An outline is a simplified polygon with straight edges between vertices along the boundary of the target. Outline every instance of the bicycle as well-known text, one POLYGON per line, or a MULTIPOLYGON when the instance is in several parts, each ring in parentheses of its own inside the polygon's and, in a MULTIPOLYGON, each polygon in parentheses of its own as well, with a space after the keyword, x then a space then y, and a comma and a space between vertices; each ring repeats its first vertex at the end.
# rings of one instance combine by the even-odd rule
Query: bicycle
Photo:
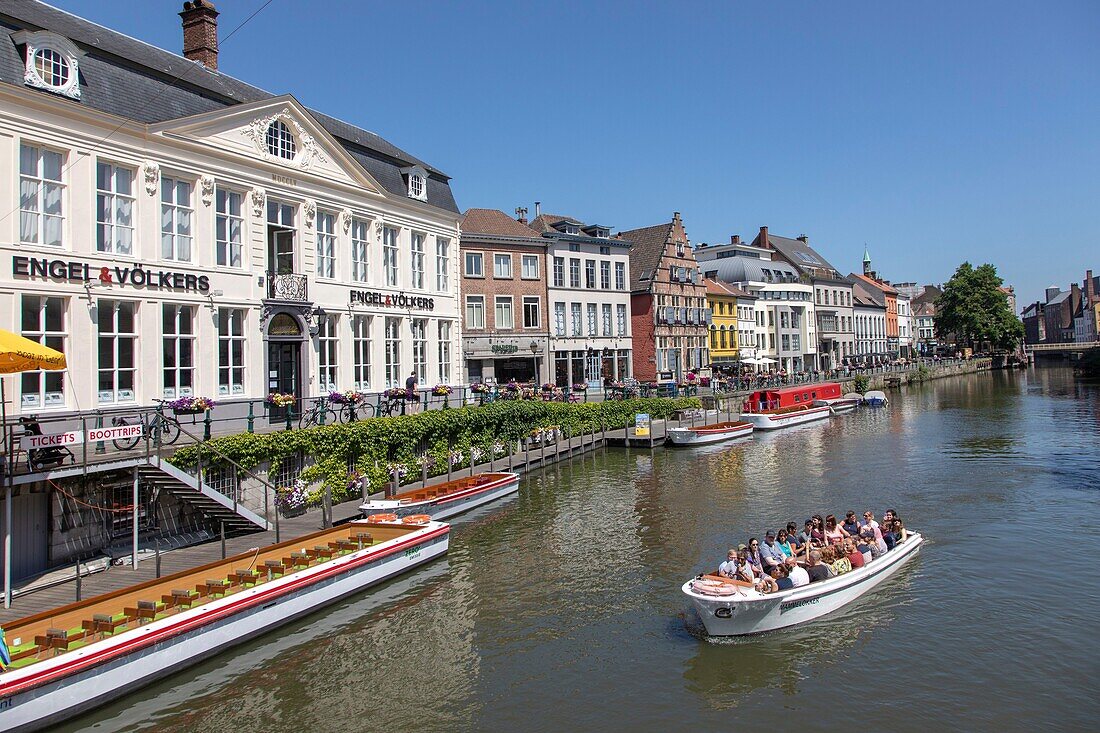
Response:
POLYGON ((330 425, 335 424, 338 420, 337 412, 331 407, 330 407, 326 398, 321 397, 307 410, 303 412, 299 420, 299 428, 303 428, 324 425, 330 425))
POLYGON ((181 426, 175 418, 164 414, 163 409, 164 400, 154 400, 159 403, 157 408, 148 418, 146 414, 139 415, 137 424, 125 416, 117 416, 112 418, 112 426, 120 426, 139 424, 143 427, 141 435, 127 438, 119 438, 111 440, 116 449, 123 451, 134 448, 142 438, 158 445, 170 445, 175 443, 181 435, 181 426))
POLYGON ((373 417, 375 414, 375 407, 365 400, 358 402, 350 402, 342 404, 336 411, 338 420, 342 423, 349 423, 373 417))

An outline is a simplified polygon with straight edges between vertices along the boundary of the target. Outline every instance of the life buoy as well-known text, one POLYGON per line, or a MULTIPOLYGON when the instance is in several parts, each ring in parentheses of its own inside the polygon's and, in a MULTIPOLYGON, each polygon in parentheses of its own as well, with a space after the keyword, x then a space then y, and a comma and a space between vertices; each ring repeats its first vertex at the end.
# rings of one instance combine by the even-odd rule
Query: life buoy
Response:
POLYGON ((370 515, 366 518, 370 522, 396 522, 398 519, 397 515, 392 513, 379 513, 370 515))
POLYGON ((738 592, 738 588, 736 586, 715 580, 699 579, 692 582, 692 590, 700 594, 716 596, 725 596, 732 595, 738 592))
POLYGON ((426 514, 416 514, 414 515, 410 515, 402 518, 401 522, 405 524, 425 524, 431 521, 431 516, 426 514))

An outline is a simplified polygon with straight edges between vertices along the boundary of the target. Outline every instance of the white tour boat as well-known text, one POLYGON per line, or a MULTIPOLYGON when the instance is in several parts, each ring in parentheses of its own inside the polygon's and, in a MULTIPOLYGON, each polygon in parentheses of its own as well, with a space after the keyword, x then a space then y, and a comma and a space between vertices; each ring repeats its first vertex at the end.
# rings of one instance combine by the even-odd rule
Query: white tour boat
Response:
POLYGON ((688 446, 708 444, 750 436, 753 431, 753 424, 742 420, 742 421, 723 422, 695 427, 684 427, 672 428, 668 430, 668 438, 672 444, 679 446, 688 446))
POLYGON ((356 521, 339 526, 17 620, 3 629, 12 662, 0 675, 0 731, 39 730, 108 702, 175 671, 207 659, 235 645, 447 553, 450 525, 432 521, 417 524, 356 521))
POLYGON ((921 534, 910 531, 906 541, 863 567, 827 580, 771 594, 761 594, 745 584, 712 575, 691 579, 682 586, 682 591, 692 600, 709 636, 738 636, 770 631, 810 621, 843 607, 890 577, 918 552, 923 540, 921 534))
POLYGON ((482 473, 422 489, 405 491, 391 498, 373 500, 360 505, 360 511, 367 515, 375 514, 392 515, 399 518, 415 515, 426 515, 437 520, 448 518, 518 491, 519 485, 519 474, 499 471, 499 473, 482 473))
POLYGON ((816 407, 809 404, 750 413, 741 413, 741 419, 752 424, 756 430, 769 430, 787 427, 829 418, 832 413, 830 407, 825 405, 816 407))

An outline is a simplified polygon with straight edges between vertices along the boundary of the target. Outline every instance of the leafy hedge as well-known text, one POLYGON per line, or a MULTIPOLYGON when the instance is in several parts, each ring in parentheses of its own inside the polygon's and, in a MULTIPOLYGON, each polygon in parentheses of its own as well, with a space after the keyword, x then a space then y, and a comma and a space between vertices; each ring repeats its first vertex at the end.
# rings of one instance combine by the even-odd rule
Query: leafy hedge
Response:
MULTIPOLYGON (((356 422, 262 434, 246 433, 212 439, 208 444, 248 471, 268 461, 272 473, 284 459, 297 453, 317 461, 302 473, 302 479, 311 485, 311 503, 319 500, 326 485, 331 489, 334 502, 359 494, 348 487, 349 471, 353 468, 366 479, 375 492, 389 480, 387 465, 395 462, 406 466, 410 479, 422 473, 416 459, 427 453, 435 462, 428 475, 446 473, 451 450, 462 451, 462 459, 454 468, 469 467, 471 447, 478 447, 489 457, 494 443, 514 444, 536 429, 557 426, 566 437, 632 426, 635 413, 649 413, 653 419, 669 418, 677 410, 700 407, 699 398, 648 398, 573 404, 532 400, 497 402, 485 406, 429 411, 403 416, 372 418, 356 422)), ((192 445, 178 450, 169 461, 180 468, 194 467, 198 460, 198 448, 192 445)))

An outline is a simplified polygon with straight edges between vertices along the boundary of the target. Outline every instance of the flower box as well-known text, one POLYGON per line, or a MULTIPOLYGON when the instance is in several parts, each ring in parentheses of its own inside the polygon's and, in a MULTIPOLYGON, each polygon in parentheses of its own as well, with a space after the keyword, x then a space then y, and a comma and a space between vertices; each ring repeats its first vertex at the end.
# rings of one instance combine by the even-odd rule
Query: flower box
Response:
POLYGON ((268 395, 265 401, 269 406, 280 408, 292 407, 296 403, 296 398, 293 394, 274 392, 268 395))
POLYGON ((173 410, 176 415, 196 414, 201 414, 213 408, 216 404, 212 399, 203 397, 183 397, 167 402, 166 406, 173 410))

